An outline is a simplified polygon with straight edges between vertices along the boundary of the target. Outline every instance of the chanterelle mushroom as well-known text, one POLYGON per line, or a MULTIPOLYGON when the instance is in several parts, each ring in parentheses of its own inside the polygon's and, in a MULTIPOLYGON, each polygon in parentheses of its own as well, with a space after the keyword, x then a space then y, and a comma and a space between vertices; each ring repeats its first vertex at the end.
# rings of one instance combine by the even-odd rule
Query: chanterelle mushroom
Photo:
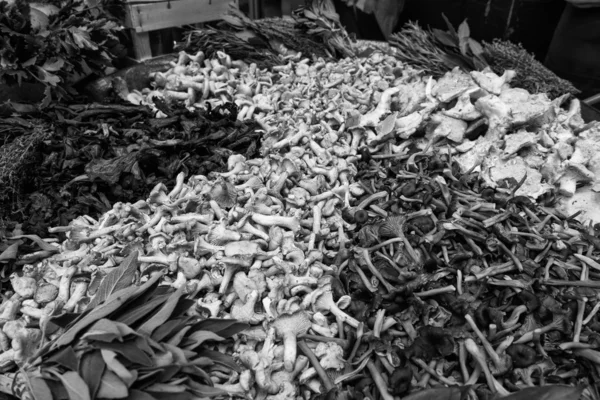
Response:
POLYGON ((292 314, 285 314, 278 317, 271 325, 276 329, 277 336, 283 339, 284 343, 284 366, 286 370, 290 372, 293 370, 297 352, 297 336, 300 334, 305 334, 311 327, 311 320, 309 314, 304 311, 297 311, 292 314))
POLYGON ((574 195, 578 184, 585 184, 594 181, 595 177, 594 173, 590 171, 584 166, 580 164, 570 162, 566 162, 564 171, 558 182, 559 184, 559 194, 570 197, 574 195))

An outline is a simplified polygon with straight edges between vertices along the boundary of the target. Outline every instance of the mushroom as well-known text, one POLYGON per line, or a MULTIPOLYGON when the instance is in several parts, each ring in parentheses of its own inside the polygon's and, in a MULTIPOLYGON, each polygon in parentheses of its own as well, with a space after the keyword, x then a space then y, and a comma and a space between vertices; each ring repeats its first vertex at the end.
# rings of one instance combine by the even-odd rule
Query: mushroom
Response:
POLYGON ((296 355, 297 351, 296 347, 297 335, 304 334, 311 328, 311 322, 309 314, 307 312, 299 310, 291 314, 284 314, 279 316, 271 325, 276 330, 277 336, 284 340, 284 364, 285 370, 289 372, 293 371, 296 360, 296 355))
POLYGON ((559 194, 569 197, 572 197, 575 193, 578 184, 586 184, 594 181, 595 177, 594 173, 590 171, 582 165, 571 162, 565 162, 564 172, 563 173, 558 180, 559 186, 559 194))

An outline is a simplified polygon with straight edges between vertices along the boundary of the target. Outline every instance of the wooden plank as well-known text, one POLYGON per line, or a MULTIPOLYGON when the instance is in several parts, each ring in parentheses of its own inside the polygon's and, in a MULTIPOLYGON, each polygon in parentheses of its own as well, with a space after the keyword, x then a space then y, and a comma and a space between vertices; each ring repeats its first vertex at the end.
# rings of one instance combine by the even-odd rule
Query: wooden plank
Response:
POLYGON ((133 46, 134 54, 136 60, 141 61, 148 59, 152 57, 152 53, 151 49, 149 36, 149 32, 138 32, 131 30, 133 46))
POLYGON ((227 11, 229 7, 229 0, 175 0, 166 2, 142 4, 129 4, 130 26, 138 32, 144 32, 202 22, 217 20, 221 18, 227 11))

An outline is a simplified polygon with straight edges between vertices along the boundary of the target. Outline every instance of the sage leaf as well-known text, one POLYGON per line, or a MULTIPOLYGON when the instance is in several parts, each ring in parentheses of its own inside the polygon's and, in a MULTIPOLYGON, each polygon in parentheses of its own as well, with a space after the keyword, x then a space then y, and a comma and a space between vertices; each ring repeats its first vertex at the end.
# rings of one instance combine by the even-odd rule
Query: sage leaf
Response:
POLYGON ((179 300, 183 294, 184 286, 180 286, 176 291, 171 294, 169 298, 166 302, 156 314, 150 319, 143 324, 138 329, 138 333, 145 335, 151 335, 153 331, 168 320, 176 306, 179 300))
POLYGON ((68 394, 69 400, 91 400, 88 386, 85 382, 77 372, 69 371, 63 374, 60 374, 51 369, 47 370, 59 378, 68 394))
POLYGON ((98 398, 107 399, 118 399, 127 398, 129 394, 129 391, 125 383, 113 372, 109 370, 106 370, 103 375, 99 389, 97 395, 98 398))
POLYGON ((118 321, 129 326, 146 317, 155 309, 165 302, 166 302, 169 297, 169 294, 165 294, 154 298, 137 308, 132 309, 117 318, 117 322, 118 321))
POLYGON ((92 351, 84 354, 81 359, 79 371, 81 376, 89 387, 91 397, 96 399, 106 365, 99 351, 92 351))
POLYGON ((199 346, 208 340, 222 341, 222 340, 226 339, 212 332, 208 331, 196 331, 186 337, 186 339, 184 343, 184 347, 189 350, 191 350, 199 346))
POLYGON ((24 379, 29 390, 34 400, 44 400, 52 398, 52 394, 50 389, 48 385, 44 379, 40 375, 39 377, 39 372, 36 371, 34 376, 32 372, 22 372, 21 375, 24 379))
POLYGON ((206 357, 212 360, 214 363, 223 365, 235 371, 241 371, 240 367, 234 360, 231 356, 212 350, 205 349, 199 353, 197 357, 206 357))
POLYGON ((119 354, 125 358, 129 361, 135 364, 145 367, 150 367, 154 365, 151 358, 140 348, 138 346, 139 342, 135 341, 129 341, 122 343, 94 343, 100 349, 110 350, 119 354))
POLYGON ((116 339, 117 340, 122 341, 125 336, 132 334, 136 334, 135 331, 125 324, 104 318, 93 324, 81 338, 83 339, 110 342, 116 339))
POLYGON ((111 350, 105 349, 101 349, 101 353, 102 357, 106 364, 107 369, 111 371, 117 375, 126 385, 128 388, 137 378, 137 373, 128 370, 117 358, 117 354, 111 350))
POLYGON ((72 347, 70 346, 64 348, 47 358, 46 362, 54 362, 63 366, 71 371, 78 371, 78 366, 79 360, 72 347))
POLYGON ((210 331, 217 334, 222 337, 226 338, 243 331, 249 327, 248 324, 239 322, 233 319, 207 319, 199 322, 194 325, 190 332, 201 330, 206 331, 210 331))
POLYGON ((530 387, 523 389, 504 398, 506 400, 529 400, 533 399, 538 400, 551 400, 574 399, 578 399, 581 395, 585 387, 582 385, 574 387, 562 385, 548 385, 550 386, 534 387, 530 387))
POLYGON ((134 389, 130 392, 129 396, 129 400, 155 400, 155 398, 149 394, 139 390, 134 389))
POLYGON ((126 257, 118 267, 107 274, 102 281, 95 295, 89 303, 88 308, 93 308, 104 301, 112 294, 124 288, 131 286, 138 267, 138 251, 134 251, 126 257))
POLYGON ((117 310, 131 298, 142 293, 153 285, 157 281, 161 278, 162 274, 154 274, 149 280, 139 287, 131 286, 112 294, 113 300, 109 301, 87 313, 82 314, 66 332, 62 335, 50 346, 50 351, 69 344, 73 341, 80 332, 91 324, 107 316, 117 310))

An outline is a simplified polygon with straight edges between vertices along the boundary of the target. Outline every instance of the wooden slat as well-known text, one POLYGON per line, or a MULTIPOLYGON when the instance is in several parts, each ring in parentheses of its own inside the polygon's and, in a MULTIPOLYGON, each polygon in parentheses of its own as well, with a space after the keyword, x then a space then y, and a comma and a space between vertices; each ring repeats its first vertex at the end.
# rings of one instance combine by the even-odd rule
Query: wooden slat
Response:
POLYGON ((131 31, 132 37, 133 46, 134 54, 136 60, 141 61, 148 59, 152 57, 152 53, 150 44, 149 33, 147 32, 141 32, 131 31))
POLYGON ((127 4, 129 18, 126 22, 126 26, 133 28, 138 32, 144 32, 196 23, 216 20, 221 18, 227 11, 229 6, 230 0, 176 0, 164 2, 156 2, 144 4, 127 4))

